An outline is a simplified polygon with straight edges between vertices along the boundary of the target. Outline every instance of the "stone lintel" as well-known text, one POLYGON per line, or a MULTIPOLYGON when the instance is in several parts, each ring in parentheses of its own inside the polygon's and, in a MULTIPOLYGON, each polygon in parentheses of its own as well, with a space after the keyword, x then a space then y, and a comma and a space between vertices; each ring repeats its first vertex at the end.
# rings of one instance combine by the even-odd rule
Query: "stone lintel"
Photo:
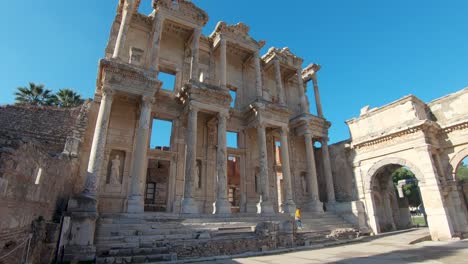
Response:
POLYGON ((290 127, 296 131, 296 136, 301 136, 307 133, 312 133, 313 136, 321 138, 328 137, 328 130, 331 126, 330 122, 324 119, 314 115, 304 113, 298 116, 297 116, 290 120, 290 127))
POLYGON ((295 74, 297 69, 302 67, 303 59, 297 56, 291 52, 289 48, 286 47, 281 49, 272 47, 268 51, 262 58, 266 65, 265 68, 268 68, 267 69, 273 65, 275 60, 277 59, 280 63, 281 67, 293 72, 293 74, 295 74))
POLYGON ((230 105, 232 99, 227 89, 223 89, 219 86, 215 86, 204 83, 199 83, 193 81, 185 84, 182 88, 180 92, 177 96, 179 101, 183 104, 187 104, 190 102, 195 102, 199 108, 205 109, 209 112, 220 112, 229 111, 230 105))
POLYGON ((227 42, 233 43, 237 45, 253 52, 260 50, 265 44, 265 41, 257 41, 249 35, 250 28, 246 24, 242 23, 238 23, 234 25, 229 25, 222 21, 216 25, 215 30, 211 33, 210 38, 213 42, 213 46, 214 48, 218 47, 220 43, 221 35, 226 38, 227 42))

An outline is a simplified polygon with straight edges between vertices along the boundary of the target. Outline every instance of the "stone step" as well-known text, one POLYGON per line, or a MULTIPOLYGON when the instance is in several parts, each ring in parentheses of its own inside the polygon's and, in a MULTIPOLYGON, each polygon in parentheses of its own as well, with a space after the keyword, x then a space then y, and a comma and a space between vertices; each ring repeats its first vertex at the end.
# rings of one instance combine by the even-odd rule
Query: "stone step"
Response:
POLYGON ((102 257, 111 256, 115 257, 120 256, 144 255, 151 254, 149 255, 160 254, 166 254, 170 253, 168 247, 145 248, 144 247, 140 248, 131 248, 111 249, 98 250, 97 255, 102 257))
POLYGON ((98 257, 96 261, 96 264, 116 264, 139 263, 159 262, 164 261, 176 261, 178 257, 174 254, 150 254, 148 255, 143 255, 123 256, 119 256, 113 257, 115 256, 103 257, 98 257))

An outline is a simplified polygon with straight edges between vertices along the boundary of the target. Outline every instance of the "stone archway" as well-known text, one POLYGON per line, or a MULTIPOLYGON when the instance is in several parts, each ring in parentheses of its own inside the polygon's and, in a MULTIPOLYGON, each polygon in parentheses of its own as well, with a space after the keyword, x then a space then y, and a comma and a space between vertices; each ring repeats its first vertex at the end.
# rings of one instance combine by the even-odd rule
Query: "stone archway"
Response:
POLYGON ((420 191, 427 215, 428 223, 431 235, 433 240, 443 240, 452 238, 454 235, 454 230, 450 218, 445 198, 438 183, 438 175, 432 160, 428 154, 418 152, 418 166, 402 158, 394 157, 387 157, 373 164, 367 172, 363 180, 364 190, 364 196, 370 227, 377 233, 382 233, 379 222, 377 211, 372 198, 372 187, 375 181, 377 172, 387 166, 394 166, 405 167, 412 171, 419 182, 420 191))
POLYGON ((370 218, 370 224, 375 233, 380 233, 410 228, 412 225, 408 202, 405 198, 399 198, 396 192, 391 176, 393 172, 402 167, 405 167, 412 171, 414 174, 419 173, 421 175, 418 169, 412 164, 402 159, 396 158, 388 158, 378 162, 372 166, 367 175, 366 180, 366 194, 367 192, 366 202, 370 218))

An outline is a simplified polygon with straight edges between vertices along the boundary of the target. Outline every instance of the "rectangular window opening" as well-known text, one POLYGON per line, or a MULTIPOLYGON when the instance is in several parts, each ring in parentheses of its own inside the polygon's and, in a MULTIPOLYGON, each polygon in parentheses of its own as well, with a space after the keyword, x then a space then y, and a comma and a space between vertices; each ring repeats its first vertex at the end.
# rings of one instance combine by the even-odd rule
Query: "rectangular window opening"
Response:
POLYGON ((152 149, 157 149, 167 151, 169 151, 171 147, 172 123, 171 121, 170 121, 158 119, 153 119, 152 126, 151 134, 150 147, 152 149))
POLYGON ((176 74, 174 73, 170 73, 166 71, 160 71, 158 78, 163 84, 162 85, 162 89, 165 90, 169 91, 173 91, 175 90, 176 78, 176 74))
POLYGON ((280 141, 275 141, 275 164, 279 165, 283 164, 281 162, 281 145, 280 141))
POLYGON ((230 148, 237 149, 238 147, 238 133, 236 132, 227 132, 227 147, 230 148))
POLYGON ((231 108, 235 108, 236 104, 237 96, 237 91, 233 90, 230 90, 229 93, 232 99, 230 106, 231 108))

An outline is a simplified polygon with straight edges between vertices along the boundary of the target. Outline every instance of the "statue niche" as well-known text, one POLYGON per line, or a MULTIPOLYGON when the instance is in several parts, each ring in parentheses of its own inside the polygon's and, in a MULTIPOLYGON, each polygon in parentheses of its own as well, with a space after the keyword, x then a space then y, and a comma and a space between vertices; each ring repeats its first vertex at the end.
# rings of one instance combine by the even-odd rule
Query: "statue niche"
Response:
POLYGON ((124 170, 125 153, 124 151, 116 150, 112 150, 110 155, 109 158, 106 183, 108 183, 107 184, 116 186, 122 184, 122 178, 124 170))

